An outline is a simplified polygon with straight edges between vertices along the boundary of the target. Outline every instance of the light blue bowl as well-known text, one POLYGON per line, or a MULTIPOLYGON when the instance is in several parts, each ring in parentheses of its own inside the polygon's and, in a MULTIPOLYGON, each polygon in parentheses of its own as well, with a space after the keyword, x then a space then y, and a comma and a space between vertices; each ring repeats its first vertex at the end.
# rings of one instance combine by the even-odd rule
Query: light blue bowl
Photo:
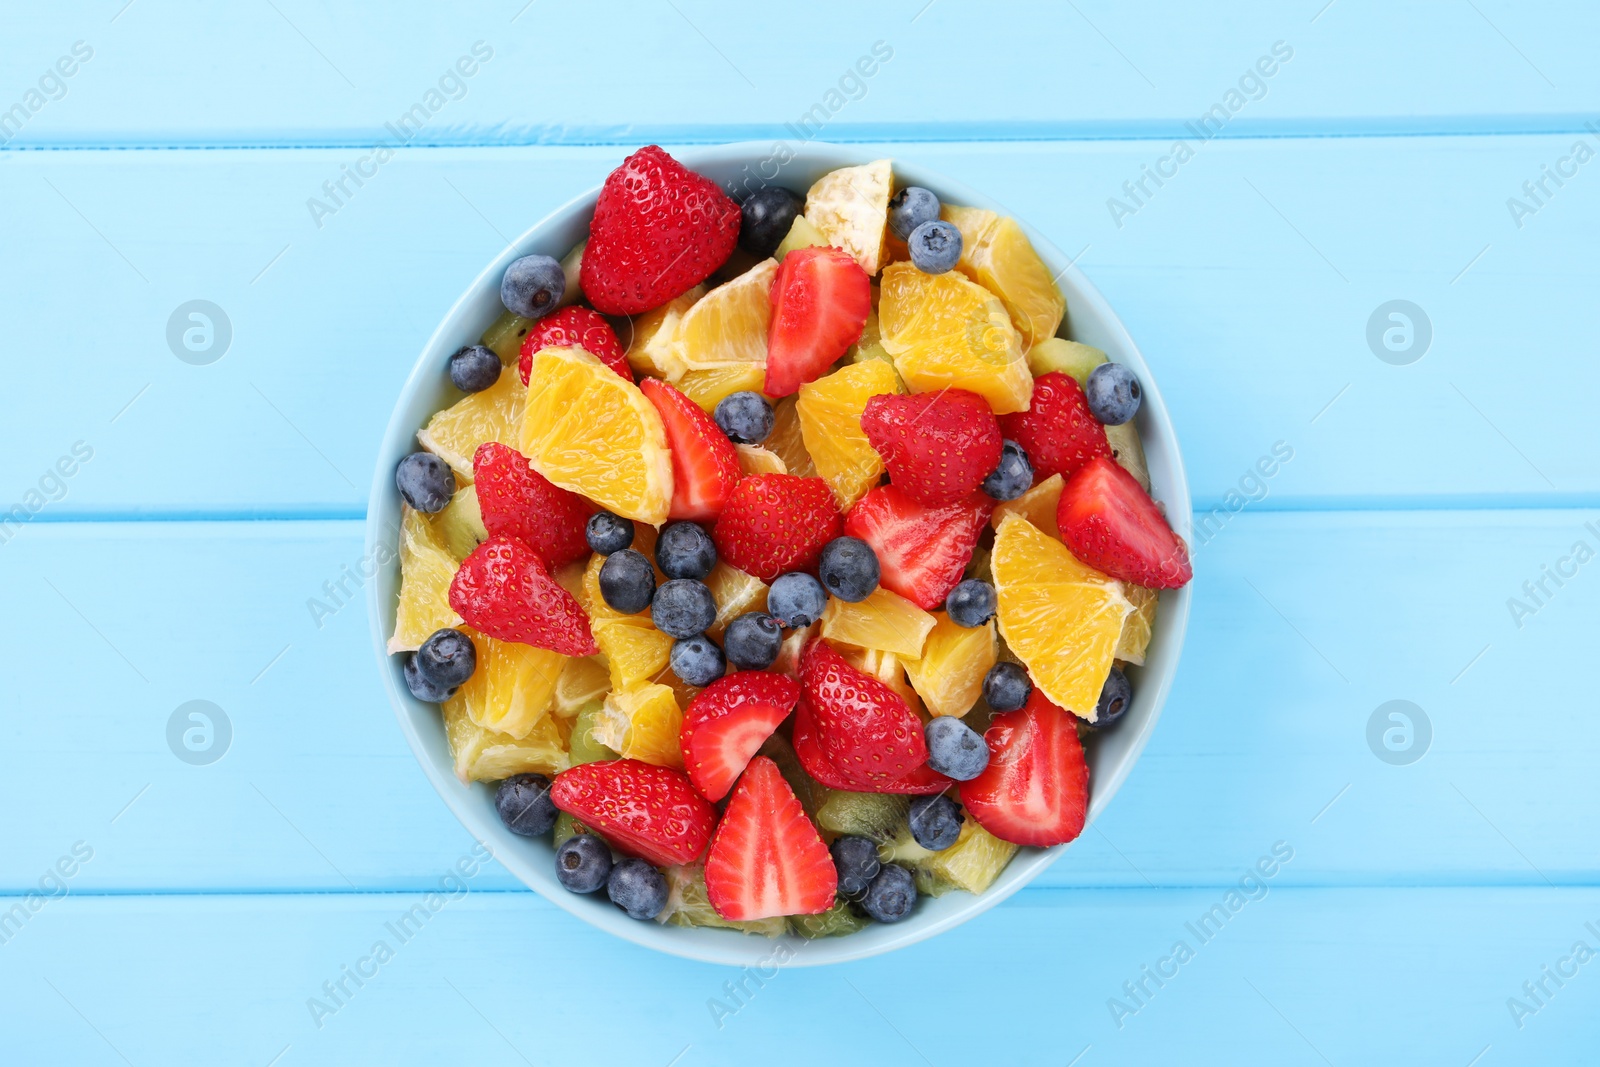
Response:
MULTIPOLYGON (((438 707, 413 699, 402 680, 401 659, 384 651, 394 620, 400 575, 394 560, 367 585, 373 645, 399 724, 429 779, 459 819, 515 876, 562 908, 603 930, 650 948, 697 960, 738 966, 819 965, 869 957, 918 942, 973 918, 1020 890, 1069 848, 1023 848, 988 891, 978 897, 960 891, 920 901, 911 917, 895 925, 873 925, 851 936, 815 941, 789 937, 776 942, 724 930, 669 926, 630 919, 601 894, 583 897, 564 891, 554 877, 553 847, 545 840, 520 837, 505 829, 494 810, 493 789, 483 784, 464 785, 456 778, 438 707)), ((381 543, 393 549, 401 505, 392 474, 400 458, 416 449, 415 434, 435 412, 460 398, 446 376, 447 358, 463 345, 477 342, 483 330, 500 315, 499 281, 510 261, 537 252, 560 258, 586 236, 598 185, 533 226, 473 281, 426 344, 403 388, 381 446, 368 507, 366 546, 370 557, 381 543)), ((1122 324, 1082 273, 1045 237, 1029 229, 1028 238, 1053 272, 1067 301, 1070 337, 1101 349, 1136 371, 1145 389, 1137 423, 1146 453, 1154 496, 1175 519, 1190 515, 1190 498, 1173 427, 1153 374, 1122 324)), ((1163 592, 1146 664, 1132 671, 1135 701, 1119 727, 1098 738, 1090 750, 1091 788, 1090 821, 1098 817, 1125 779, 1153 731, 1176 670, 1188 613, 1191 589, 1163 592)), ((674 152, 686 166, 730 188, 773 172, 773 144, 750 142, 674 152)), ((813 143, 795 146, 774 181, 801 192, 826 171, 873 159, 858 148, 813 143)), ((895 160, 896 180, 929 188, 947 202, 1005 212, 1000 205, 938 174, 895 160)))

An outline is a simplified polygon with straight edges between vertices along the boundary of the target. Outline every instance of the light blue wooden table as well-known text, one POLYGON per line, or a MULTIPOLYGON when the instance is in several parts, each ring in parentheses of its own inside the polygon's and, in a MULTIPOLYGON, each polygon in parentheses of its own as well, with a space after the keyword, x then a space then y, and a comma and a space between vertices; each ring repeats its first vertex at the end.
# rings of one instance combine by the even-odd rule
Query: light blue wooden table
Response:
POLYGON ((300 0, 101 0, 8 7, 0 40, 0 308, 7 331, 0 506, 28 519, 0 527, 7 699, 0 719, 1 909, 24 908, 0 928, 0 1061, 7 1064, 878 1063, 1578 1064, 1600 1060, 1600 861, 1596 641, 1600 620, 1600 372, 1594 332, 1600 199, 1600 11, 1593 4, 1344 0, 1217 5, 951 0, 715 6, 703 0, 336 5, 300 0), (964 928, 890 957, 768 979, 650 954, 599 934, 531 894, 493 864, 359 987, 345 974, 473 845, 419 773, 380 691, 359 602, 317 621, 306 605, 357 566, 374 451, 404 374, 442 312, 504 243, 640 146, 801 137, 807 113, 816 138, 871 144, 985 190, 1078 257, 1155 366, 1178 427, 1197 507, 1195 608, 1176 688, 1152 745, 1105 817, 1036 885, 964 928), (198 766, 174 758, 168 719, 189 700, 212 701, 230 724, 222 759, 198 766), (195 363, 174 356, 168 319, 193 299, 221 307, 230 333, 195 363), (1293 855, 1205 938, 1192 927, 1276 847, 1293 855), (421 131, 381 168, 361 160, 419 102, 421 131), (877 44, 893 53, 869 79, 846 75, 877 44), (1279 443, 1294 454, 1269 480, 1252 472, 1279 443), (307 1003, 343 981, 338 1010, 315 1019, 307 1003), (1409 731, 1379 707, 1409 700, 1409 731))

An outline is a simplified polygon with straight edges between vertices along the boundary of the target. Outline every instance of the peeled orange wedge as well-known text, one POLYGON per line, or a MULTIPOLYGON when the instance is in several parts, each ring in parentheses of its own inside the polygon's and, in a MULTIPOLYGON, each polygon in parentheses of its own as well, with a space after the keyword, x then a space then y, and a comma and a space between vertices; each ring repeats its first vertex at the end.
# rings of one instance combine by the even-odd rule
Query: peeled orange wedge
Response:
POLYGON ((494 441, 516 448, 523 421, 525 390, 513 368, 502 372, 494 385, 481 392, 470 394, 450 407, 434 414, 416 437, 421 447, 437 455, 448 463, 460 484, 470 483, 473 478, 472 458, 478 447, 487 441, 494 441))
POLYGON ((926 639, 920 659, 906 659, 904 665, 911 684, 931 714, 961 716, 970 711, 980 698, 984 676, 998 661, 998 643, 992 621, 973 628, 961 627, 942 612, 926 639))
POLYGON ((1159 595, 1155 590, 1123 582, 1123 592, 1134 608, 1125 621, 1115 652, 1116 658, 1137 665, 1142 665, 1152 636, 1159 595))
POLYGON ((401 577, 394 630, 387 647, 388 652, 415 651, 435 631, 441 628, 461 626, 463 620, 448 604, 448 591, 457 567, 457 562, 429 517, 402 504, 399 560, 401 577))
POLYGON ((529 457, 532 467, 553 483, 577 493, 619 515, 659 526, 666 518, 674 490, 671 458, 660 415, 635 385, 580 348, 552 347, 534 352, 518 450, 529 457))
POLYGON ((572 765, 568 749, 568 725, 565 720, 554 716, 543 716, 525 737, 520 739, 482 727, 472 721, 459 694, 441 707, 457 777, 462 781, 498 781, 519 773, 557 774, 572 765))
POLYGON ((796 406, 804 447, 814 463, 817 473, 829 483, 841 512, 847 510, 879 481, 884 471, 884 462, 861 428, 861 415, 868 400, 875 395, 898 393, 898 383, 893 367, 880 360, 869 360, 843 367, 801 387, 796 406))
POLYGON ((817 469, 805 445, 797 408, 798 398, 790 395, 774 404, 775 419, 773 431, 764 443, 764 447, 776 454, 785 464, 786 472, 802 477, 817 476, 817 469))
POLYGON ((698 285, 666 304, 631 318, 626 343, 625 357, 631 368, 638 373, 661 378, 674 383, 686 372, 674 347, 682 317, 706 292, 704 285, 698 285))
POLYGON ((1051 274, 1016 220, 982 209, 945 206, 940 215, 960 229, 964 243, 957 269, 1000 297, 1022 338, 1024 350, 1054 335, 1065 313, 1066 304, 1051 274))
POLYGON ((619 753, 623 758, 636 759, 661 766, 683 769, 683 760, 680 744, 682 713, 672 688, 664 684, 647 683, 625 691, 613 690, 605 699, 604 707, 595 719, 594 738, 619 753))
MULTIPOLYGON (((625 690, 654 677, 667 666, 673 639, 655 628, 648 610, 634 615, 624 615, 611 609, 601 597, 598 581, 599 571, 606 557, 596 554, 592 558, 584 574, 580 603, 590 617, 592 635, 607 661, 612 689, 625 690)), ((643 552, 650 552, 636 541, 634 547, 643 552)))
POLYGON ((553 711, 556 689, 569 657, 553 651, 515 642, 500 641, 463 627, 477 650, 476 670, 451 699, 462 702, 471 721, 486 730, 507 735, 516 740, 526 739, 542 718, 553 711))
POLYGON ((683 314, 674 339, 674 351, 683 367, 690 371, 741 365, 765 366, 767 355, 767 338, 771 312, 770 288, 778 266, 776 259, 767 258, 737 277, 710 291, 683 314))
POLYGON ((853 603, 830 597, 821 619, 821 634, 827 639, 861 648, 890 653, 903 659, 921 658, 924 644, 935 625, 935 617, 911 602, 881 586, 863 601, 853 603))
POLYGON ((1012 500, 997 504, 991 516, 991 526, 997 530, 1007 515, 1017 515, 1053 538, 1059 539, 1057 519, 1058 504, 1064 487, 1064 477, 1058 473, 1042 481, 1012 500))

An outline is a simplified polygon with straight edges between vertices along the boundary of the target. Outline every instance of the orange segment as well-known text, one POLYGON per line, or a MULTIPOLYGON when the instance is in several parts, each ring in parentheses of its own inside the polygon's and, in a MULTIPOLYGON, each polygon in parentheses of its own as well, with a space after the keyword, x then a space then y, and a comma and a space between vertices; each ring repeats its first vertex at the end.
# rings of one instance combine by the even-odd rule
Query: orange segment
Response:
POLYGON ((682 317, 706 292, 704 285, 698 285, 666 304, 632 318, 629 324, 631 333, 626 339, 625 359, 636 373, 662 378, 674 383, 684 374, 685 369, 674 347, 682 317))
POLYGON ((768 258, 724 284, 710 291, 683 314, 672 349, 685 369, 692 370, 744 365, 765 366, 767 355, 767 336, 771 313, 770 288, 778 267, 777 260, 768 258))
POLYGON ((602 655, 580 658, 569 658, 558 680, 554 695, 553 713, 564 716, 575 716, 582 708, 599 702, 610 689, 608 665, 602 655))
POLYGON ((500 641, 463 627, 477 650, 476 668, 467 682, 461 685, 452 700, 464 702, 468 718, 483 729, 521 740, 526 738, 542 718, 553 710, 556 688, 569 657, 556 652, 520 643, 500 641))
POLYGON ((1016 221, 982 209, 945 206, 940 215, 963 233, 962 253, 956 268, 1001 298, 1014 326, 1022 336, 1024 350, 1056 333, 1067 307, 1052 275, 1016 221))
POLYGON ((824 638, 862 648, 891 653, 904 659, 915 659, 921 657, 924 644, 935 623, 935 617, 899 595, 880 587, 866 599, 855 604, 834 597, 829 599, 821 620, 821 633, 824 638))
POLYGON ((805 446, 797 409, 798 397, 791 396, 783 399, 774 405, 775 417, 774 428, 763 446, 773 452, 784 462, 788 473, 801 477, 816 476, 817 470, 805 446))
POLYGON ((880 480, 884 470, 882 458, 872 446, 860 424, 862 411, 871 396, 898 393, 898 384, 893 367, 880 360, 871 360, 849 365, 800 387, 796 409, 805 449, 814 462, 818 474, 828 481, 841 512, 846 510, 880 480))
POLYGON ((1027 521, 1050 536, 1059 539, 1059 535, 1056 515, 1060 498, 1064 485, 1064 477, 1058 473, 1039 483, 1015 499, 998 504, 991 516, 991 525, 996 531, 1007 515, 1015 515, 1027 521))
POLYGON ((401 584, 397 602, 395 628, 387 647, 390 653, 416 650, 436 630, 447 627, 459 627, 463 621, 448 604, 448 591, 458 566, 429 517, 402 504, 402 512, 399 556, 401 584))
POLYGON ((488 389, 467 396, 450 407, 434 414, 416 437, 421 447, 437 455, 449 464, 459 483, 470 483, 473 477, 472 458, 478 447, 485 442, 494 441, 516 448, 523 423, 525 391, 517 373, 508 370, 488 389))
POLYGON ((1100 692, 1111 668, 1125 619, 1134 610, 1119 582, 1079 561, 1067 548, 1020 517, 1006 516, 996 533, 991 563, 998 599, 999 629, 1010 649, 1027 668, 1035 685, 1053 702, 1093 722, 1100 692))
POLYGON ((1137 665, 1143 665, 1147 649, 1152 636, 1159 595, 1157 591, 1128 583, 1123 583, 1123 592, 1134 608, 1125 621, 1115 652, 1115 658, 1137 665))
POLYGON ((984 677, 998 659, 998 642, 993 621, 976 628, 961 627, 941 613, 926 640, 921 658, 904 661, 904 666, 910 682, 932 715, 962 716, 972 709, 980 697, 984 677))
POLYGON ((705 580, 717 606, 716 618, 707 632, 719 644, 727 625, 735 618, 747 612, 765 610, 768 586, 759 579, 720 560, 705 580))
POLYGON ((782 458, 775 453, 759 445, 737 444, 735 448, 738 458, 741 472, 745 477, 771 473, 788 473, 788 469, 782 458))
POLYGON ((923 703, 916 689, 908 682, 906 670, 899 657, 890 652, 874 649, 845 647, 840 648, 841 654, 851 665, 883 682, 900 696, 914 712, 920 713, 924 712, 923 703))
MULTIPOLYGON (((597 645, 607 660, 612 689, 627 690, 642 681, 655 677, 666 667, 674 639, 654 628, 648 609, 636 615, 623 615, 613 610, 604 602, 599 590, 598 575, 606 557, 595 554, 585 572, 580 602, 591 619, 591 629, 597 645)), ((636 539, 634 547, 650 556, 654 554, 636 539)))
POLYGON ((646 683, 626 691, 614 691, 606 697, 604 706, 595 721, 593 732, 594 739, 618 752, 620 756, 682 770, 683 762, 679 740, 682 723, 682 713, 672 688, 662 684, 646 683))
POLYGON ((735 392, 744 391, 760 392, 765 383, 765 363, 740 364, 688 371, 674 384, 709 415, 721 400, 735 392))
POLYGON ((459 693, 441 707, 457 777, 463 781, 498 781, 519 773, 557 774, 571 766, 565 720, 552 716, 542 717, 524 738, 517 739, 505 734, 485 729, 472 721, 459 693))

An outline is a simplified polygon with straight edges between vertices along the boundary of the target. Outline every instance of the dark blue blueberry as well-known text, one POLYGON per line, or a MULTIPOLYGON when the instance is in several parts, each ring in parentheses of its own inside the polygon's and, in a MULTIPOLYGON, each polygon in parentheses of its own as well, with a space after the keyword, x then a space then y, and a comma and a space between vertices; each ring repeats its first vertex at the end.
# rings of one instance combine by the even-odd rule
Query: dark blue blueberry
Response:
POLYGON ((770 403, 759 393, 752 391, 740 391, 728 395, 716 405, 713 417, 717 424, 732 442, 747 444, 760 444, 771 434, 775 421, 775 413, 770 403))
POLYGON ((922 847, 931 851, 940 851, 953 845, 960 836, 963 815, 958 805, 947 796, 940 794, 913 797, 910 802, 908 820, 913 839, 922 847))
POLYGON ((396 485, 406 503, 419 512, 434 513, 443 509, 449 502, 455 491, 456 485, 454 474, 442 459, 430 452, 418 451, 403 458, 396 468, 396 485))
POLYGON ((983 625, 996 615, 997 601, 995 588, 989 583, 978 579, 967 579, 958 583, 946 598, 945 607, 951 621, 964 628, 975 628, 983 625))
POLYGON ((1142 393, 1138 379, 1125 365, 1109 362, 1095 367, 1085 382, 1084 393, 1091 414, 1104 425, 1120 425, 1133 418, 1139 409, 1142 393))
POLYGON ((406 658, 403 667, 403 676, 409 691, 416 699, 431 703, 443 703, 455 693, 455 687, 440 686, 424 676, 418 668, 416 655, 412 654, 406 658))
POLYGON ((425 640, 414 656, 417 671, 437 686, 452 689, 466 682, 473 674, 476 664, 476 649, 471 639, 457 629, 446 628, 436 631, 425 640))
POLYGON ((782 627, 773 616, 765 612, 753 611, 739 616, 729 624, 724 636, 724 649, 727 659, 740 669, 763 670, 771 666, 778 656, 783 640, 782 627))
POLYGON ((1097 704, 1096 721, 1090 725, 1096 729, 1104 729, 1114 724, 1125 714, 1132 702, 1132 693, 1131 684, 1122 670, 1113 666, 1104 684, 1097 704))
POLYGON ((612 610, 625 614, 635 614, 651 604, 656 591, 655 571, 648 559, 641 553, 632 549, 623 549, 608 556, 601 567, 598 578, 602 598, 612 610))
POLYGON ((565 275, 559 260, 543 255, 530 255, 515 260, 507 269, 503 277, 500 291, 503 305, 514 314, 531 319, 541 318, 557 308, 565 293, 565 275))
POLYGON ((605 885, 613 867, 611 851, 604 841, 592 834, 579 833, 564 842, 556 849, 556 871, 558 880, 565 889, 576 893, 593 893, 605 885))
POLYGON ((550 780, 544 775, 533 773, 516 774, 502 781, 497 788, 495 801, 497 812, 508 829, 521 836, 539 836, 551 832, 559 813, 550 795, 550 780))
POLYGON ((1032 691, 1032 684, 1025 671, 1020 665, 1009 662, 1000 662, 990 669, 985 677, 982 688, 984 699, 994 711, 1001 712, 1016 710, 1025 705, 1032 691))
POLYGON ((1034 474, 1030 458, 1020 445, 1010 440, 1004 440, 1001 459, 996 467, 985 479, 982 484, 983 491, 992 498, 999 501, 1008 501, 1020 496, 1032 486, 1034 474))
POLYGON ((989 762, 990 752, 983 738, 958 718, 951 716, 936 716, 929 721, 925 728, 925 739, 928 752, 927 765, 932 769, 958 781, 971 780, 983 772, 989 762))
POLYGON ((929 274, 942 274, 953 268, 958 261, 962 250, 962 238, 959 230, 951 223, 936 220, 921 224, 912 232, 907 240, 911 261, 918 271, 929 274))
POLYGON ((503 368, 499 357, 490 349, 482 345, 474 345, 461 348, 449 360, 449 377, 457 389, 469 393, 480 392, 495 384, 503 368))
POLYGON ((675 638, 687 638, 700 634, 713 624, 716 616, 716 607, 713 595, 704 583, 693 579, 673 579, 661 585, 651 603, 652 621, 657 629, 675 638))
POLYGON ((924 223, 938 220, 940 212, 940 201, 934 193, 922 187, 907 186, 893 196, 888 204, 888 226, 901 241, 906 241, 914 230, 924 223))
POLYGON ((726 674, 726 662, 723 650, 702 633, 691 636, 674 641, 669 656, 669 663, 673 671, 685 684, 703 688, 726 674))
POLYGON ((767 609, 782 625, 793 628, 803 628, 819 620, 827 602, 827 593, 817 579, 803 572, 790 572, 777 577, 768 590, 767 609))
POLYGON ((591 516, 586 526, 586 541, 592 550, 603 555, 610 555, 630 547, 636 534, 632 521, 602 510, 591 516))
POLYGON ((751 194, 742 202, 739 243, 746 251, 759 258, 772 256, 805 206, 802 198, 784 187, 767 186, 751 194))
POLYGON ((880 923, 893 923, 905 918, 910 912, 916 900, 916 891, 913 876, 909 870, 897 864, 885 864, 869 885, 860 901, 861 906, 868 916, 880 923))
POLYGON ((606 887, 609 898, 632 918, 639 920, 652 920, 665 906, 668 895, 668 886, 663 874, 645 860, 627 857, 612 868, 606 887))
POLYGON ((841 536, 829 542, 822 550, 819 566, 819 577, 824 588, 835 597, 848 602, 864 601, 879 586, 880 566, 874 550, 865 541, 849 536, 841 536))
POLYGON ((717 560, 717 552, 711 537, 704 528, 693 522, 681 521, 666 525, 659 535, 655 549, 656 563, 669 579, 703 579, 709 575, 717 560))
POLYGON ((844 835, 835 839, 830 848, 837 873, 838 892, 842 895, 852 897, 861 894, 879 873, 880 863, 876 844, 866 837, 855 835, 844 835))

